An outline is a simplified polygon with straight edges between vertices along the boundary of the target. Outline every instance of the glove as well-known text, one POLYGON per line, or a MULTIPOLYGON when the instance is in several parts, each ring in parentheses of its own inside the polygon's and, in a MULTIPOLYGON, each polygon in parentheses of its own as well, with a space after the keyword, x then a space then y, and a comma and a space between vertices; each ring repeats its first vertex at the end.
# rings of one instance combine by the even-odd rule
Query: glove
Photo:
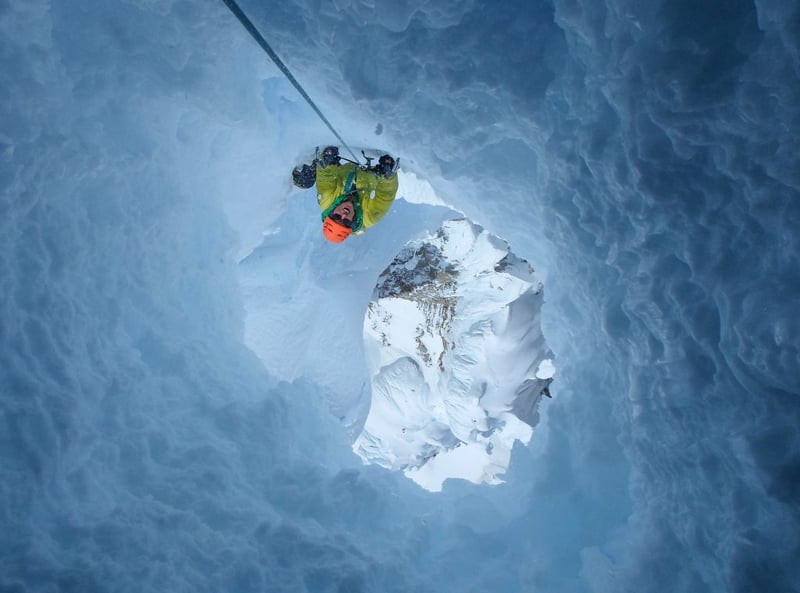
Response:
POLYGON ((298 169, 296 166, 292 172, 293 184, 302 189, 307 189, 315 185, 316 179, 316 169, 312 166, 303 163, 302 168, 298 169))
POLYGON ((323 150, 320 161, 322 167, 325 167, 333 165, 339 165, 339 156, 338 147, 334 146, 328 146, 323 150))

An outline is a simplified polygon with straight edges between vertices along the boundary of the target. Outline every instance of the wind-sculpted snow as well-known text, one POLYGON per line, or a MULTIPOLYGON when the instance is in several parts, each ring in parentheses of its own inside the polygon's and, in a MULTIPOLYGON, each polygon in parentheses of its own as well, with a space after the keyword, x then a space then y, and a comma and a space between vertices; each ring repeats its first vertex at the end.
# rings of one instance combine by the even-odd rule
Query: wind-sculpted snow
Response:
POLYGON ((527 444, 538 421, 537 405, 552 379, 554 368, 539 325, 544 290, 528 263, 516 257, 502 241, 464 219, 448 221, 430 237, 407 244, 380 275, 363 324, 372 383, 372 400, 365 426, 352 447, 366 461, 399 470, 424 487, 438 492, 447 478, 462 478, 478 483, 499 483, 499 475, 506 471, 515 441, 527 444))

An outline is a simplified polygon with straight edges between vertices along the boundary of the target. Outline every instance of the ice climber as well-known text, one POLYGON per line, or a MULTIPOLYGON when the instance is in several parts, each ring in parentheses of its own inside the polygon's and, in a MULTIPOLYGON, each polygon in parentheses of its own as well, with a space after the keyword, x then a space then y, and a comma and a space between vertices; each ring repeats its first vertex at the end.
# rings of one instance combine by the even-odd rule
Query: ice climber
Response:
POLYGON ((360 234, 380 221, 390 209, 398 189, 398 178, 395 159, 387 154, 380 157, 375 167, 365 167, 352 163, 341 164, 337 146, 327 146, 311 165, 305 164, 293 170, 293 182, 297 187, 308 188, 316 185, 321 213, 323 235, 329 242, 340 243, 353 234, 360 234))

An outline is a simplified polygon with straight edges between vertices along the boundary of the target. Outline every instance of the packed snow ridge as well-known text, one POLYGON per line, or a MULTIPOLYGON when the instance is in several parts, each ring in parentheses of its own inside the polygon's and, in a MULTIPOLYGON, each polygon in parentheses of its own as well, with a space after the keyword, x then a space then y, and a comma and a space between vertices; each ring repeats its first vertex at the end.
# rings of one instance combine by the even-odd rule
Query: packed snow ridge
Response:
POLYGON ((428 490, 439 491, 447 478, 461 478, 477 483, 498 483, 509 464, 512 448, 516 440, 528 445, 538 420, 538 404, 554 376, 553 356, 546 345, 539 324, 544 289, 528 263, 513 254, 505 242, 465 219, 447 221, 432 236, 407 244, 380 276, 364 321, 365 350, 372 383, 372 404, 363 429, 352 449, 367 462, 398 470, 428 490))

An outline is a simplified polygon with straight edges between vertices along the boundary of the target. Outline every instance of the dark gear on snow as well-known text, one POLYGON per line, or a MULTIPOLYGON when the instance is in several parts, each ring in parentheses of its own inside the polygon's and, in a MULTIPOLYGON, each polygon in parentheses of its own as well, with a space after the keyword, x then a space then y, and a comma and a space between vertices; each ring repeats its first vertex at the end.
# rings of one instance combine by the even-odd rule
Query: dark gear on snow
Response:
POLYGON ((340 165, 340 160, 338 147, 334 146, 327 146, 322 152, 320 160, 321 166, 325 167, 333 165, 340 165))
POLYGON ((305 189, 313 187, 316 181, 316 170, 313 165, 303 164, 299 170, 296 166, 292 173, 293 181, 294 185, 300 188, 305 189))
POLYGON ((386 178, 390 178, 394 174, 396 167, 396 163, 394 158, 390 154, 385 154, 380 157, 378 163, 376 167, 376 174, 381 175, 386 178))

